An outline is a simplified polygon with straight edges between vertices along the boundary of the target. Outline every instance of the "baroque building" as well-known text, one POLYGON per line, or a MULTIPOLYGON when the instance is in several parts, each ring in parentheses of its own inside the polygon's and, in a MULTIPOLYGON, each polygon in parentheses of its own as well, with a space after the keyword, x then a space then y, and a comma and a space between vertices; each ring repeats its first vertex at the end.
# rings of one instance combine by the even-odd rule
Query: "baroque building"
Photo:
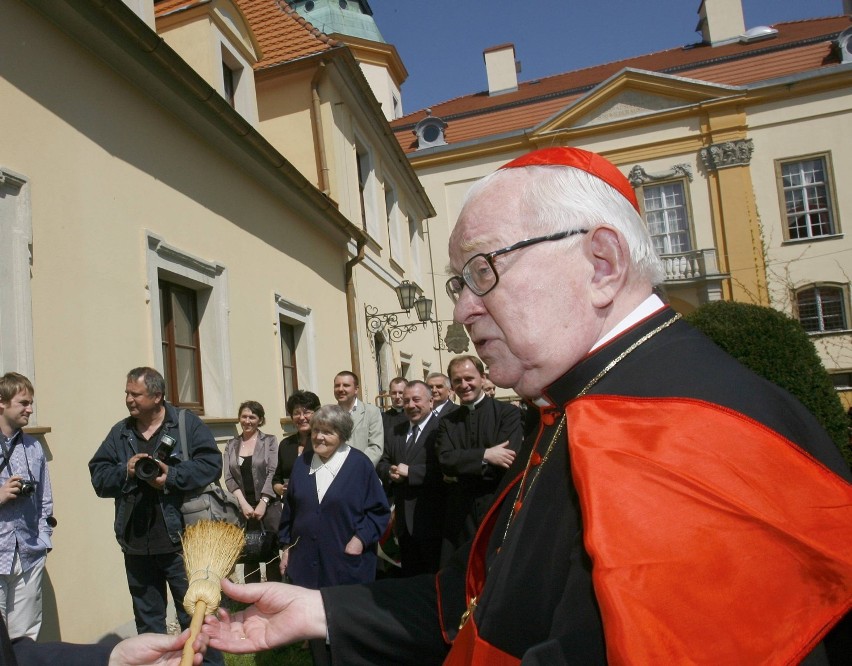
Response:
MULTIPOLYGON (((528 81, 518 80, 514 45, 505 44, 483 52, 489 89, 431 105, 393 121, 394 130, 432 201, 439 202, 430 237, 436 268, 447 263, 446 241, 469 185, 502 164, 529 150, 556 145, 574 146, 598 152, 616 164, 634 185, 642 212, 666 269, 664 292, 674 307, 685 313, 707 301, 726 299, 769 305, 795 316, 810 334, 844 398, 852 385, 852 311, 850 305, 852 242, 845 234, 852 219, 852 195, 842 184, 852 176, 852 147, 847 129, 852 121, 852 31, 849 2, 837 4, 843 15, 746 28, 740 0, 704 0, 698 4, 698 41, 685 46, 528 81)), ((437 311, 446 312, 451 304, 438 298, 437 311)))

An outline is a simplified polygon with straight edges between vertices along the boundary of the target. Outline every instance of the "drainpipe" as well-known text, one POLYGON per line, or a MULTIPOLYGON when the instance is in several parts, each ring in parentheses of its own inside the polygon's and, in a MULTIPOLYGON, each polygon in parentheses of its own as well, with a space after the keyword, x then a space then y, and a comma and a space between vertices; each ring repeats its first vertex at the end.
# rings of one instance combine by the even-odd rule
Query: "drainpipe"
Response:
POLYGON ((354 279, 354 269, 365 257, 366 238, 362 235, 357 241, 357 254, 345 264, 345 277, 347 309, 352 371, 358 373, 359 377, 363 375, 360 365, 358 322, 356 303, 356 295, 354 279))

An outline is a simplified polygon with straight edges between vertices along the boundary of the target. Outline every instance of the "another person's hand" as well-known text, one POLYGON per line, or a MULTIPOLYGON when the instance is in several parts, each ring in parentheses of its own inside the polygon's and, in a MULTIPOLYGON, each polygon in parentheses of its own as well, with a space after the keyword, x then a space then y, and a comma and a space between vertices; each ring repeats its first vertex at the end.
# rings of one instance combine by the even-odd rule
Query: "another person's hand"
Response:
POLYGON ((282 551, 280 557, 280 571, 283 577, 286 571, 288 565, 289 555, 289 548, 285 547, 282 551))
MULTIPOLYGON (((117 644, 110 654, 109 666, 145 666, 150 665, 179 666, 184 645, 191 632, 187 629, 178 636, 148 633, 126 639, 117 644)), ((200 666, 209 641, 209 636, 202 631, 193 643, 194 656, 193 665, 200 666)))
POLYGON ((401 480, 402 479, 407 478, 409 474, 409 467, 406 463, 401 463, 396 466, 397 468, 397 472, 401 480))
POLYGON ((13 475, 0 486, 0 504, 4 504, 17 498, 20 494, 22 477, 17 475, 13 475))
POLYGON ((261 520, 265 514, 267 509, 267 503, 261 500, 254 509, 252 518, 253 517, 258 520, 261 520))
POLYGON ((237 585, 224 578, 221 582, 223 593, 235 601, 252 604, 247 608, 232 615, 220 608, 217 617, 210 615, 206 617, 203 632, 210 637, 210 646, 227 652, 244 654, 261 651, 307 639, 326 638, 327 626, 323 602, 320 592, 282 583, 265 583, 237 585))
POLYGON ((282 497, 286 494, 286 485, 282 483, 274 483, 273 486, 273 490, 277 496, 282 497))
POLYGON ((484 450, 483 459, 489 464, 500 467, 507 468, 512 464, 516 456, 516 452, 508 447, 510 442, 506 441, 484 450))
POLYGON ((364 545, 361 541, 357 536, 353 536, 346 545, 344 549, 344 553, 351 555, 361 555, 364 549, 364 545))

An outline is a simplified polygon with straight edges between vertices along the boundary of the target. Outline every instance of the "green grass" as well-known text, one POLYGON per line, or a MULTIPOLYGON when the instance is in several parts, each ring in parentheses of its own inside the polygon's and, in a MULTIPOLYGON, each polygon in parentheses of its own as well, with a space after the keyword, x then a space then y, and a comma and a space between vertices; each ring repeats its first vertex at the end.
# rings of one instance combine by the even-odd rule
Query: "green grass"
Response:
POLYGON ((226 666, 311 666, 312 662, 309 650, 303 649, 298 645, 294 645, 269 651, 252 654, 239 655, 225 654, 225 660, 226 666))

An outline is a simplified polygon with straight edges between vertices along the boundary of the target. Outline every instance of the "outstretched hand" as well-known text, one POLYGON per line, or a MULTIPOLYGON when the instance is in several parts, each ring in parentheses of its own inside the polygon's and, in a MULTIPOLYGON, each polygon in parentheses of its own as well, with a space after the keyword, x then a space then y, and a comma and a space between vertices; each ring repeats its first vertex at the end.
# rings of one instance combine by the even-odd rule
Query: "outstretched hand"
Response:
POLYGON ((282 583, 264 583, 237 585, 224 578, 221 582, 223 593, 235 601, 252 604, 247 608, 232 615, 220 608, 217 617, 207 615, 202 631, 209 636, 212 647, 231 653, 250 653, 267 650, 301 640, 325 638, 327 629, 324 607, 320 592, 282 583))
MULTIPOLYGON (((190 634, 188 629, 176 636, 161 634, 144 634, 126 639, 117 644, 110 654, 109 666, 146 666, 150 665, 179 666, 182 656, 182 649, 190 634)), ((209 640, 207 635, 200 634, 193 643, 194 654, 193 665, 200 666, 209 640)))

